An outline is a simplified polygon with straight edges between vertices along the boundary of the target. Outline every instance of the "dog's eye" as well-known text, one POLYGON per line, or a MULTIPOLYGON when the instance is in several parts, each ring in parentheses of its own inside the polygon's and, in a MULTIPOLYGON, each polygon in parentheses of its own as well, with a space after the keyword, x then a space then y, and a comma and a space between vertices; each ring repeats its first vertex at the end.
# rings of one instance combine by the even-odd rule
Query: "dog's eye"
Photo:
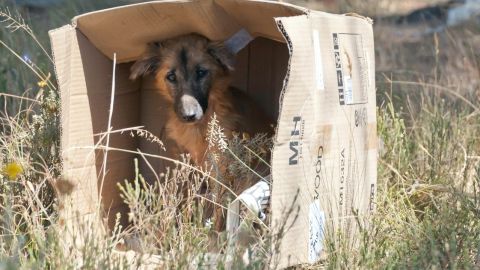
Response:
POLYGON ((174 83, 172 82, 176 82, 176 76, 174 72, 169 72, 166 77, 166 78, 168 81, 174 83))
POLYGON ((204 78, 208 73, 208 70, 200 68, 198 70, 197 68, 196 75, 197 73, 197 78, 200 79, 204 78))

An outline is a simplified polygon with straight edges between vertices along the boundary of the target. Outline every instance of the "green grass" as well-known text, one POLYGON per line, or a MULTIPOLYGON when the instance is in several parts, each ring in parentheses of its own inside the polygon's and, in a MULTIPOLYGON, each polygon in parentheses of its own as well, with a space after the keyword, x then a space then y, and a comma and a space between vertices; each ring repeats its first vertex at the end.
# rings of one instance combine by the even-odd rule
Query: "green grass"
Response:
MULTIPOLYGON (((471 23, 449 30, 436 36, 428 35, 422 40, 411 42, 388 42, 388 36, 381 32, 376 33, 377 74, 378 133, 380 142, 376 212, 369 220, 358 220, 360 229, 358 249, 353 250, 342 244, 341 235, 329 236, 326 243, 328 257, 315 267, 360 269, 467 269, 480 267, 480 199, 478 192, 480 185, 480 114, 479 103, 480 91, 478 39, 480 32, 478 25, 471 23)), ((69 190, 68 183, 60 177, 58 112, 59 103, 54 77, 50 86, 38 84, 41 80, 24 64, 3 46, 0 46, 0 93, 7 93, 15 96, 0 97, 0 176, 0 269, 124 269, 128 262, 114 250, 129 238, 131 245, 146 252, 160 254, 165 268, 179 269, 194 261, 207 261, 208 257, 202 257, 213 245, 220 249, 225 249, 225 237, 212 238, 210 230, 202 226, 201 210, 192 206, 178 210, 178 205, 187 201, 187 205, 195 205, 193 196, 167 196, 179 193, 178 186, 190 180, 193 173, 200 182, 205 176, 181 165, 163 176, 169 185, 146 184, 138 173, 134 180, 123 185, 123 197, 133 210, 132 221, 134 226, 127 231, 117 230, 107 237, 100 228, 86 224, 78 224, 79 236, 83 245, 64 248, 64 223, 58 222, 57 213, 61 205, 56 198, 69 190), (19 164, 23 171, 11 179, 3 169, 9 164, 19 164)), ((48 49, 47 29, 65 24, 75 15, 91 10, 111 6, 113 2, 73 1, 65 5, 43 11, 42 16, 23 9, 24 20, 38 36, 37 41, 48 49)), ((22 56, 27 54, 43 78, 54 71, 51 62, 23 27, 13 33, 2 24, 0 40, 22 56)), ((277 236, 262 232, 263 241, 251 248, 251 262, 248 267, 236 259, 238 268, 261 269, 272 257, 269 240, 277 236)), ((237 172, 248 173, 248 170, 236 168, 237 172)), ((220 268, 226 258, 220 257, 220 268)), ((8 3, 0 0, 3 7, 8 3)))

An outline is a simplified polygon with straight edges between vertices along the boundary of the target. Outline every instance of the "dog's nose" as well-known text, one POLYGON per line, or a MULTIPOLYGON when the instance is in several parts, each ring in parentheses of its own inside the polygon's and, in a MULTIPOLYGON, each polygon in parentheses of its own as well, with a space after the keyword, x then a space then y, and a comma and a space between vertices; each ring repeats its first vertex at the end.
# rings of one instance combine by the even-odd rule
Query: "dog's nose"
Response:
POLYGON ((196 115, 194 114, 190 114, 192 115, 183 115, 183 120, 189 122, 191 122, 195 120, 196 119, 196 115))
POLYGON ((180 101, 177 108, 178 115, 181 120, 187 122, 194 122, 201 119, 203 115, 202 107, 200 105, 196 98, 190 95, 184 94, 180 99, 180 101))

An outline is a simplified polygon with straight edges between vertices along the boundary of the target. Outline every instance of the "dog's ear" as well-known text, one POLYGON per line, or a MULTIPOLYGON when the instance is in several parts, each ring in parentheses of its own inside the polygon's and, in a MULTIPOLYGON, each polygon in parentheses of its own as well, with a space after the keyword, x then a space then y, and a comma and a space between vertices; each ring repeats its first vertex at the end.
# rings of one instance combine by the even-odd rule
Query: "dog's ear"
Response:
POLYGON ((130 79, 133 80, 146 75, 155 73, 159 66, 160 60, 159 51, 162 45, 158 42, 148 43, 148 49, 146 54, 139 60, 134 63, 130 69, 130 79))
POLYGON ((158 66, 159 60, 157 56, 145 56, 145 57, 141 59, 136 61, 132 66, 130 70, 130 79, 133 80, 137 79, 139 77, 154 73, 157 70, 158 66))
POLYGON ((228 71, 232 71, 234 70, 235 62, 235 58, 234 54, 227 49, 222 42, 210 42, 209 46, 208 47, 208 53, 222 66, 224 70, 228 71))

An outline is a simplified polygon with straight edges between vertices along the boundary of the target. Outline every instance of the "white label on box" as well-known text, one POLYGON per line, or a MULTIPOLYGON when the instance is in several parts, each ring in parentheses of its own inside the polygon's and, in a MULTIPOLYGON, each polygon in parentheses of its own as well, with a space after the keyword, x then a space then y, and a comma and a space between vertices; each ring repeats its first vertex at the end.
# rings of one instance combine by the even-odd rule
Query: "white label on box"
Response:
POLYGON ((323 249, 324 229, 325 217, 324 212, 320 210, 320 204, 319 200, 315 200, 314 202, 310 204, 309 209, 309 230, 310 234, 309 239, 309 262, 313 263, 317 262, 320 256, 323 249))
POLYGON ((351 33, 333 33, 332 37, 333 39, 334 58, 336 71, 340 105, 349 105, 364 104, 368 103, 368 87, 369 83, 368 66, 365 53, 363 49, 362 35, 351 33))
POLYGON ((317 90, 323 90, 325 89, 324 82, 323 70, 322 63, 323 63, 321 54, 320 39, 320 34, 318 30, 314 29, 313 32, 313 46, 314 50, 315 70, 316 86, 317 90))
POLYGON ((224 42, 225 47, 231 52, 235 54, 236 54, 245 47, 254 39, 247 30, 242 28, 241 30, 234 34, 234 35, 224 42))
POLYGON ((344 93, 345 103, 348 105, 354 104, 353 88, 352 84, 352 80, 350 76, 344 76, 344 93))

